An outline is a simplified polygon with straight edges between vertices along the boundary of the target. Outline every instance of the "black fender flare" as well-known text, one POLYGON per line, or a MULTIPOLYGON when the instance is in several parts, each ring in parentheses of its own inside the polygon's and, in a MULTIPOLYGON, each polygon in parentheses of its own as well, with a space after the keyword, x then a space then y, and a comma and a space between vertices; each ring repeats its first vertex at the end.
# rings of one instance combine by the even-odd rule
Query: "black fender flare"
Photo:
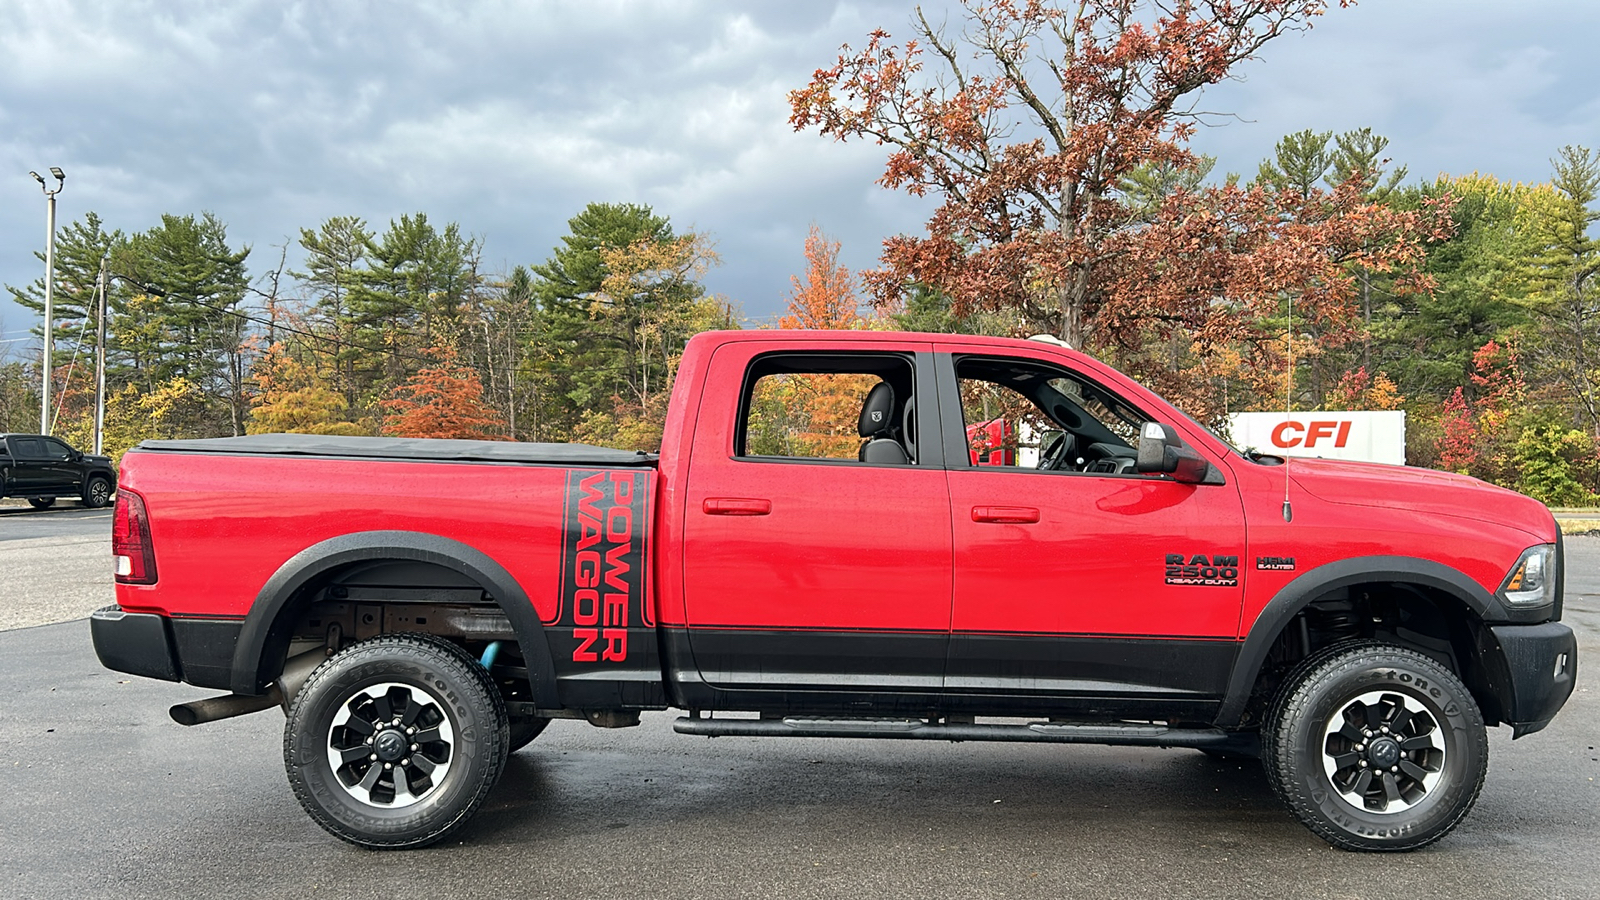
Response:
POLYGON ((1240 724, 1261 668, 1272 645, 1297 614, 1314 600, 1332 591, 1358 584, 1376 582, 1408 584, 1440 590, 1456 598, 1487 622, 1504 621, 1507 613, 1498 598, 1460 571, 1432 560, 1400 556, 1364 556, 1344 559, 1322 565, 1301 574, 1281 589, 1263 609, 1251 627, 1236 656, 1226 693, 1214 724, 1222 728, 1234 728, 1240 724))
MULTIPOLYGON (((478 583, 491 594, 512 625, 528 667, 532 696, 537 707, 559 708, 555 671, 542 623, 526 592, 504 567, 481 551, 459 541, 426 533, 394 530, 358 532, 327 539, 304 549, 280 566, 261 588, 240 630, 233 657, 231 687, 236 694, 256 695, 265 691, 280 673, 279 653, 267 653, 281 614, 309 583, 318 577, 340 567, 367 560, 397 559, 424 562, 454 570, 478 583)), ((286 638, 278 636, 284 647, 275 649, 287 650, 286 638)))

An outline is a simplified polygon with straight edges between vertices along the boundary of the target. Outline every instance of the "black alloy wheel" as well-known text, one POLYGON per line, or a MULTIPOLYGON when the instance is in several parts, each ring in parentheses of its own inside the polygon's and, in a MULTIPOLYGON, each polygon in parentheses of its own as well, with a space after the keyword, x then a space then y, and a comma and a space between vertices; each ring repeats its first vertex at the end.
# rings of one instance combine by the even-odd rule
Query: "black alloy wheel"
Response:
POLYGON ((42 510, 47 509, 54 505, 56 497, 48 497, 46 498, 29 498, 27 502, 36 510, 42 510))
POLYGON ((1452 831, 1472 808, 1485 780, 1488 756, 1486 730, 1477 703, 1459 678, 1440 662, 1411 649, 1373 641, 1337 645, 1303 663, 1287 680, 1263 727, 1263 761, 1275 793, 1308 828, 1337 848, 1364 851, 1406 851, 1426 846, 1452 831))
POLYGON ((96 509, 103 508, 109 503, 112 492, 111 481, 105 477, 96 475, 90 478, 85 485, 81 501, 82 505, 87 508, 96 509))
POLYGON ((289 781, 303 807, 321 827, 347 842, 374 849, 413 848, 437 842, 466 822, 497 781, 505 763, 509 731, 503 699, 479 663, 458 646, 433 636, 391 633, 352 645, 318 666, 291 704, 285 728, 284 755, 289 781))

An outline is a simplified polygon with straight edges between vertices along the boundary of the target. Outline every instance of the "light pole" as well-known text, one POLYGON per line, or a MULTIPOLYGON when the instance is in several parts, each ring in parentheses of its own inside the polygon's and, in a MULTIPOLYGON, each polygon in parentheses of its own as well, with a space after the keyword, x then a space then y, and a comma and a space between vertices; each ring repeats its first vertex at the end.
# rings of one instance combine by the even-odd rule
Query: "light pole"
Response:
POLYGON ((96 365, 96 408, 93 453, 97 455, 103 454, 103 446, 106 403, 106 346, 109 276, 109 257, 102 257, 98 281, 99 293, 97 314, 96 365))
POLYGON ((35 172, 29 173, 41 186, 47 198, 47 239, 45 293, 44 346, 42 376, 40 433, 48 435, 50 431, 50 408, 52 381, 53 347, 53 295, 54 273, 54 248, 56 196, 64 186, 64 173, 60 167, 50 167, 50 171, 57 181, 57 187, 53 190, 49 188, 45 179, 35 172))

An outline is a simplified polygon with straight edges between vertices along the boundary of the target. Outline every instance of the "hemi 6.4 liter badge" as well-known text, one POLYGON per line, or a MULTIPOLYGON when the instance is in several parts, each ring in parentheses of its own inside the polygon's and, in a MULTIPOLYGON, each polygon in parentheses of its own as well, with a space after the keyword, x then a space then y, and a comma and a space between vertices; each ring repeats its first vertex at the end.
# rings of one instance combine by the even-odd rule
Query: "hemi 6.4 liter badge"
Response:
POLYGON ((653 626, 646 589, 646 540, 651 483, 649 471, 623 469, 619 470, 570 470, 567 475, 560 594, 554 618, 544 624, 555 627, 555 634, 570 634, 570 660, 574 663, 625 663, 629 654, 629 626, 653 626))
POLYGON ((1292 571, 1296 569, 1296 558, 1289 557, 1257 556, 1256 561, 1256 569, 1264 570, 1292 571))
POLYGON ((1231 555, 1181 554, 1165 554, 1165 583, 1169 585, 1219 586, 1231 587, 1237 586, 1239 558, 1231 555))

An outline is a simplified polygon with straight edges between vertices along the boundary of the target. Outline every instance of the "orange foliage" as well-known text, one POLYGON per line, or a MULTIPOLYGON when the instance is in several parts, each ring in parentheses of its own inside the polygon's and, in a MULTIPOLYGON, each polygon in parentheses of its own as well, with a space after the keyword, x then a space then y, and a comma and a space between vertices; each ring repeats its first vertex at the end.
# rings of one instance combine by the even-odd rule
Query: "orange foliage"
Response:
POLYGON ((786 329, 848 329, 860 327, 865 323, 858 311, 859 303, 854 293, 855 279, 848 268, 838 264, 839 242, 830 242, 814 223, 804 244, 807 267, 804 284, 798 276, 792 277, 793 290, 786 315, 779 319, 779 327, 786 329))
POLYGON ((506 440, 501 434, 505 425, 498 413, 482 404, 483 387, 477 372, 457 364, 455 352, 448 348, 433 348, 426 353, 438 361, 435 365, 421 369, 403 384, 397 386, 381 404, 386 413, 382 433, 391 436, 428 438, 506 440))
POLYGON ((1391 379, 1382 372, 1370 377, 1364 366, 1344 375, 1339 382, 1325 397, 1324 408, 1332 410, 1396 410, 1402 408, 1405 398, 1391 379))

